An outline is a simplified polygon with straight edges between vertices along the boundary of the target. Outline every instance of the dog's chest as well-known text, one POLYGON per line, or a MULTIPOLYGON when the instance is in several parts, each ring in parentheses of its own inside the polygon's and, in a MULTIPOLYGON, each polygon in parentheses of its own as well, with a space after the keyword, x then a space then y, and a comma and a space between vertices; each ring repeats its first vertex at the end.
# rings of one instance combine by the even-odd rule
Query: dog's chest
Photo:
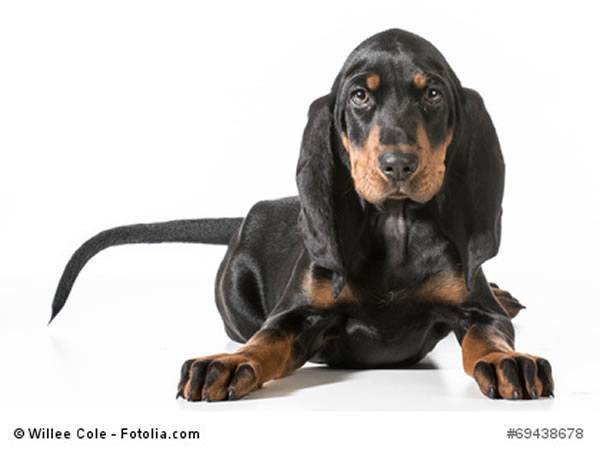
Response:
POLYGON ((373 257, 369 259, 370 269, 369 274, 374 281, 374 287, 385 292, 414 287, 425 280, 430 276, 442 272, 456 270, 459 262, 455 250, 447 238, 443 236, 436 224, 427 218, 405 210, 401 210, 396 212, 386 213, 375 226, 373 257))

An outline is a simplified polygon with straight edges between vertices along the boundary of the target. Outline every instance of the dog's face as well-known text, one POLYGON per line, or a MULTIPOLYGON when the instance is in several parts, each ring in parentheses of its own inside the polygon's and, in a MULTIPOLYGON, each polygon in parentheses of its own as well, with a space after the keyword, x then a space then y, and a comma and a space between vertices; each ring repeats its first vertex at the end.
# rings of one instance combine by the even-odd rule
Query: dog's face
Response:
POLYGON ((338 130, 349 164, 356 192, 365 200, 378 205, 388 200, 406 198, 422 203, 429 201, 440 189, 444 180, 446 151, 452 140, 455 114, 453 110, 455 96, 453 75, 443 57, 425 40, 412 40, 410 36, 399 41, 394 40, 398 35, 388 36, 384 34, 373 40, 365 42, 351 54, 338 80, 336 107, 339 125, 338 130))

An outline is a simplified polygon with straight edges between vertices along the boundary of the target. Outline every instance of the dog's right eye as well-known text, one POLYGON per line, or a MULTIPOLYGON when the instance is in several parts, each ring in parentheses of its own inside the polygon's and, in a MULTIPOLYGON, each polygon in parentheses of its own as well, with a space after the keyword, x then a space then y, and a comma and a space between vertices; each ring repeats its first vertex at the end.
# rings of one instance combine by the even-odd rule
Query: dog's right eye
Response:
POLYGON ((350 98, 353 104, 359 107, 363 107, 367 105, 370 101, 370 97, 366 90, 361 88, 357 89, 356 89, 351 92, 351 96, 350 98))

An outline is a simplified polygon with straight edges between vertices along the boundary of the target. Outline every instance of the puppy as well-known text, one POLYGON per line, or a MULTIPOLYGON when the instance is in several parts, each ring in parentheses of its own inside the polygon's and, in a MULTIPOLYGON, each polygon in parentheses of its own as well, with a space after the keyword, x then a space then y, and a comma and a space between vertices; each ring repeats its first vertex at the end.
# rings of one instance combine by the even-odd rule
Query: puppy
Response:
POLYGON ((309 360, 338 367, 369 368, 410 365, 419 361, 443 338, 453 331, 462 347, 464 369, 489 398, 530 399, 553 395, 554 386, 549 362, 543 358, 515 351, 512 319, 523 306, 507 292, 489 284, 480 266, 498 252, 500 241, 504 164, 495 129, 478 93, 463 87, 441 53, 427 40, 395 28, 368 38, 348 56, 329 93, 313 102, 303 137, 297 171, 298 197, 258 202, 244 218, 186 220, 118 227, 100 233, 81 246, 67 264, 52 304, 52 319, 61 311, 79 271, 93 255, 110 246, 134 243, 189 242, 229 245, 216 277, 215 298, 229 338, 244 344, 235 352, 193 358, 183 363, 177 395, 192 401, 238 399, 262 386, 266 382, 289 374, 309 360))

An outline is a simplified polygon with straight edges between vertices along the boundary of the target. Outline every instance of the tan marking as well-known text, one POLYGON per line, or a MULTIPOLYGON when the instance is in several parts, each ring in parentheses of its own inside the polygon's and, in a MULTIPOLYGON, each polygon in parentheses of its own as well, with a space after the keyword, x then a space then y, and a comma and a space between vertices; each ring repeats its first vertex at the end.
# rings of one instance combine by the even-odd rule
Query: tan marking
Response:
POLYGON ((512 297, 504 290, 497 287, 491 287, 491 290, 495 298, 504 311, 512 318, 516 317, 520 311, 523 307, 514 301, 512 297))
POLYGON ((290 334, 282 335, 273 333, 268 330, 263 330, 258 332, 242 347, 236 352, 250 358, 253 363, 257 366, 255 370, 258 380, 261 384, 269 380, 282 377, 290 373, 294 368, 293 347, 294 337, 290 334))
MULTIPOLYGON (((334 304, 331 280, 315 278, 310 271, 306 275, 303 284, 305 294, 313 306, 323 308, 334 304)), ((347 285, 345 285, 335 301, 335 303, 346 302, 356 302, 357 300, 355 296, 347 285)))
POLYGON ((427 83, 427 79, 425 74, 421 72, 418 72, 414 74, 413 79, 413 83, 414 87, 420 90, 424 89, 426 87, 427 83))
POLYGON ((419 151, 419 167, 412 177, 407 183, 406 191, 410 198, 416 202, 425 203, 432 199, 440 189, 444 180, 445 170, 445 160, 448 146, 450 145, 453 135, 452 131, 449 132, 445 140, 440 144, 433 147, 422 124, 418 123, 416 131, 417 139, 417 143, 419 151))
POLYGON ((473 325, 469 329, 462 340, 463 365, 465 372, 472 377, 474 367, 477 362, 490 354, 512 352, 514 351, 506 340, 504 335, 496 329, 490 326, 473 325))
POLYGON ((371 129, 367 138, 362 146, 357 146, 349 141, 346 135, 342 133, 342 142, 346 150, 349 154, 351 166, 351 173, 356 191, 366 200, 374 204, 381 202, 391 190, 387 179, 380 169, 378 160, 379 156, 384 150, 379 141, 380 133, 380 125, 375 125, 371 129))
POLYGON ((415 290, 414 295, 420 299, 425 299, 429 301, 437 301, 446 303, 459 304, 463 303, 468 293, 465 282, 464 277, 462 273, 439 273, 426 280, 420 287, 415 290))
POLYGON ((443 182, 445 171, 445 160, 447 149, 452 140, 452 131, 449 132, 446 138, 440 145, 432 146, 423 125, 419 124, 416 131, 417 139, 416 146, 401 144, 395 146, 383 145, 379 142, 381 128, 378 124, 372 127, 364 143, 360 147, 352 143, 345 134, 341 134, 341 141, 350 158, 351 168, 351 173, 356 191, 366 200, 374 204, 381 203, 385 198, 396 190, 381 171, 379 167, 379 157, 383 152, 392 150, 417 153, 419 157, 419 168, 402 188, 409 198, 417 202, 424 203, 430 200, 439 190, 443 182))
POLYGON ((366 85, 369 90, 374 91, 379 87, 380 83, 380 76, 377 74, 373 74, 369 76, 368 76, 366 80, 366 85))

